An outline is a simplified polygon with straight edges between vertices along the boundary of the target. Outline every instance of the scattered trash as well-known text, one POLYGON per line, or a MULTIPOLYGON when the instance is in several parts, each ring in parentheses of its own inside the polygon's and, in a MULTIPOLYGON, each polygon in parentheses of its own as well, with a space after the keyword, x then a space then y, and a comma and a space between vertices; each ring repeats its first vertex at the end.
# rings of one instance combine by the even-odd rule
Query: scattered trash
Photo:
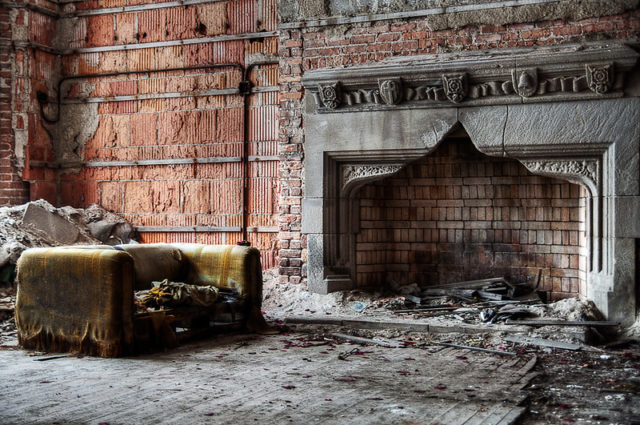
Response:
POLYGON ((619 326, 621 322, 609 321, 582 321, 560 320, 507 320, 504 324, 513 325, 543 326, 577 326, 600 327, 604 327, 619 326))
POLYGON ((362 351, 358 348, 355 348, 351 350, 346 352, 343 352, 338 355, 338 359, 341 360, 345 360, 349 357, 353 355, 360 355, 364 356, 364 354, 372 353, 372 351, 362 351))
POLYGON ((359 313, 363 311, 367 308, 367 304, 363 303, 364 302, 357 301, 352 305, 352 309, 357 312, 359 312, 359 313))
POLYGON ((480 312, 480 319, 481 321, 486 323, 491 321, 495 318, 496 314, 496 313, 495 309, 485 309, 480 312))

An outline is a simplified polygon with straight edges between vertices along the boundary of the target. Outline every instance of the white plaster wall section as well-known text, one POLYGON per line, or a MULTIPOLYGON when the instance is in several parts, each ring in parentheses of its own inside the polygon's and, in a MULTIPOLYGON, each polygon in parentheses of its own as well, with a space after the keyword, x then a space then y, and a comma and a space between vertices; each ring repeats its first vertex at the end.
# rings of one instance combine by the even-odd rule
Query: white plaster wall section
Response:
POLYGON ((28 144, 28 131, 26 125, 27 124, 25 121, 25 129, 16 129, 14 125, 14 129, 15 157, 16 163, 16 167, 20 170, 24 168, 25 162, 25 149, 28 144))
POLYGON ((77 104, 64 105, 60 115, 60 120, 55 126, 54 135, 53 148, 56 159, 59 163, 72 162, 79 162, 83 160, 84 148, 86 144, 94 135, 98 127, 100 119, 98 112, 98 103, 85 105, 77 104))
POLYGON ((20 25, 16 24, 16 19, 18 15, 21 10, 17 8, 9 9, 9 20, 11 24, 11 34, 12 40, 17 42, 22 41, 24 42, 29 41, 29 31, 28 24, 31 13, 27 10, 23 10, 24 14, 24 24, 20 25))
POLYGON ((53 44, 54 47, 58 49, 79 48, 85 44, 85 39, 87 36, 87 19, 73 18, 61 18, 56 22, 57 29, 53 44))

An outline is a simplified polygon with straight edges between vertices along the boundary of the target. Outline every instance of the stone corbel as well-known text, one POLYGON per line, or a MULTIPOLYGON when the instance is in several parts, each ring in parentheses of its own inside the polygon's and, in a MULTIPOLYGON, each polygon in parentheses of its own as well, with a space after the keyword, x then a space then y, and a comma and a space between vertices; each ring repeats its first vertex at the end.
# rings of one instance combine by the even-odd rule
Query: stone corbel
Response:
POLYGON ((600 160, 595 158, 584 158, 582 159, 547 159, 525 160, 520 161, 529 171, 537 175, 542 175, 562 178, 571 182, 586 186, 590 191, 592 196, 596 196, 600 193, 601 167, 600 160))
POLYGON ((347 164, 342 166, 342 175, 341 192, 345 194, 356 186, 374 180, 395 174, 403 168, 404 164, 347 164))

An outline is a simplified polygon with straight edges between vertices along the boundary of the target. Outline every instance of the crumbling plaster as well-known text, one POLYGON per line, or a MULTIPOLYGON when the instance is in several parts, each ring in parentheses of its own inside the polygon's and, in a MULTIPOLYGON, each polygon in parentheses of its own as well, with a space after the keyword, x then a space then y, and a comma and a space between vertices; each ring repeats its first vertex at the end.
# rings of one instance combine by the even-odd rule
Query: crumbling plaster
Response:
POLYGON ((359 17, 359 21, 393 19, 395 14, 418 12, 424 15, 430 29, 435 30, 450 28, 459 28, 469 25, 480 24, 499 25, 542 21, 560 19, 577 20, 620 13, 637 8, 639 0, 545 0, 531 1, 519 0, 479 1, 457 0, 311 0, 300 1, 284 0, 279 2, 279 11, 282 23, 302 22, 302 26, 311 25, 313 20, 322 21, 327 25, 337 24, 340 18, 351 17, 359 17))

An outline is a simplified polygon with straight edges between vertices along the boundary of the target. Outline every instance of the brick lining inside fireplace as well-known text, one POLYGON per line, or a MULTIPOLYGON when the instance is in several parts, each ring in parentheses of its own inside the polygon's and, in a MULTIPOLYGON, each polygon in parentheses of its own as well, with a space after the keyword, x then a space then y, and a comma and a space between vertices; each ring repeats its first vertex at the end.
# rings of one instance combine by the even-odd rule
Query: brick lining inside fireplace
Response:
POLYGON ((422 159, 410 164, 397 174, 364 186, 359 190, 360 220, 359 231, 356 236, 356 279, 358 286, 384 285, 393 281, 400 284, 415 282, 422 286, 489 277, 504 276, 514 282, 535 282, 540 268, 542 272, 541 289, 550 291, 554 299, 585 292, 587 258, 585 254, 585 207, 586 190, 580 186, 556 178, 535 176, 516 160, 487 156, 477 151, 468 137, 444 140, 437 149, 422 159))

